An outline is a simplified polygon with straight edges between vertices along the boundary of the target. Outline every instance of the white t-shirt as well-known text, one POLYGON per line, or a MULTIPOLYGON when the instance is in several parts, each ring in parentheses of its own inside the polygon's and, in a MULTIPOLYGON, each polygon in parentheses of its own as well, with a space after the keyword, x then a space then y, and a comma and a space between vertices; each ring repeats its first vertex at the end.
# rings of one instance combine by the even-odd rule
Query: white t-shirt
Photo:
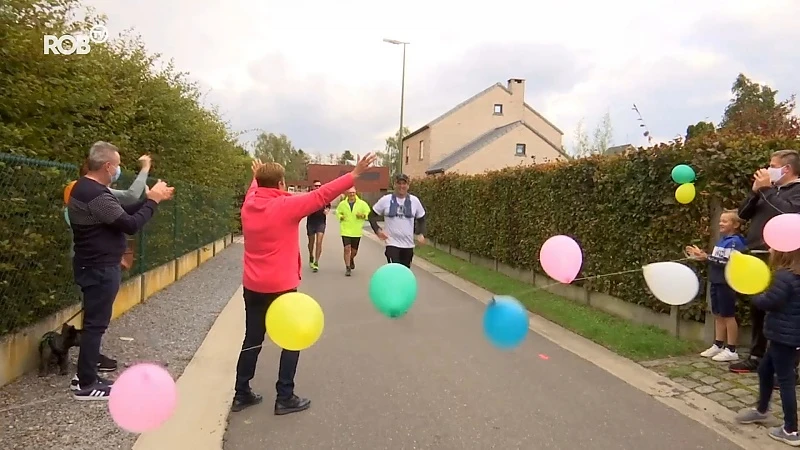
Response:
POLYGON ((409 194, 413 217, 404 217, 405 198, 396 198, 397 204, 397 217, 385 217, 389 213, 392 194, 387 194, 379 199, 372 208, 378 214, 384 216, 384 222, 383 231, 388 235, 386 245, 402 248, 415 248, 414 233, 414 220, 425 216, 425 211, 420 201, 416 196, 409 194))

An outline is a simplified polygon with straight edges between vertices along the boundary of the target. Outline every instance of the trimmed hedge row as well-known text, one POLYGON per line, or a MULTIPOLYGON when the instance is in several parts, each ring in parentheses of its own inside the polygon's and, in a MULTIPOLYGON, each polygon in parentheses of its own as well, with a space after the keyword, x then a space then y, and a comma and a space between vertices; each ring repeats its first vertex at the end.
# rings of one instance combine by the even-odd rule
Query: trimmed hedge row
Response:
MULTIPOLYGON (((78 168, 72 165, 35 160, 0 154, 0 194, 4 207, 0 209, 0 336, 36 322, 41 318, 79 301, 78 291, 74 283, 69 255, 71 232, 63 217, 63 192, 67 183, 77 178, 78 168)), ((233 189, 211 188, 171 180, 176 189, 174 200, 162 203, 153 219, 134 238, 135 264, 125 276, 129 277, 145 272, 235 231, 236 227, 234 223, 236 200, 233 189)), ((129 187, 136 174, 124 173, 117 185, 120 189, 129 187)), ((147 184, 151 186, 157 181, 151 178, 147 184)))
MULTIPOLYGON (((784 148, 800 149, 800 142, 764 138, 752 135, 734 137, 712 136, 684 142, 679 141, 633 152, 627 155, 599 156, 550 164, 506 169, 475 176, 449 174, 415 181, 413 190, 424 202, 429 218, 428 235, 437 241, 483 257, 492 258, 509 265, 543 272, 538 260, 538 252, 545 240, 554 235, 563 234, 573 237, 584 251, 584 262, 579 278, 635 269, 649 263, 682 259, 684 245, 694 244, 707 249, 710 244, 710 207, 715 202, 726 208, 736 208, 749 192, 754 171, 767 163, 772 152, 784 148), (671 179, 671 169, 682 162, 691 165, 698 174, 696 199, 690 205, 679 205, 674 198, 675 184, 671 179)), ((624 274, 585 281, 591 288, 661 312, 669 312, 669 307, 651 296, 641 274, 624 274)), ((680 309, 684 318, 704 321, 705 303, 696 301, 680 309)), ((739 315, 746 317, 747 305, 743 305, 739 315)), ((703 277, 706 269, 698 264, 697 268, 703 277)))

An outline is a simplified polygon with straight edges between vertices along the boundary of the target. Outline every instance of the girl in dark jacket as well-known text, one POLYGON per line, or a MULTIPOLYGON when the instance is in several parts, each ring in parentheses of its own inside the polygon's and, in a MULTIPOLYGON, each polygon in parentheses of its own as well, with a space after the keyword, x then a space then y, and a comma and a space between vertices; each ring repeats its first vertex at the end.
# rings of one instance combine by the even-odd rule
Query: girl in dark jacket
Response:
POLYGON ((765 311, 764 334, 768 341, 768 349, 758 368, 759 380, 759 400, 755 409, 744 411, 737 416, 737 421, 744 424, 769 422, 770 417, 768 411, 775 378, 777 377, 784 416, 784 426, 770 430, 769 437, 795 447, 800 447, 800 437, 798 433, 797 404, 794 369, 796 352, 800 345, 800 249, 790 252, 781 252, 770 250, 770 263, 775 271, 771 285, 767 291, 753 298, 753 306, 765 311))

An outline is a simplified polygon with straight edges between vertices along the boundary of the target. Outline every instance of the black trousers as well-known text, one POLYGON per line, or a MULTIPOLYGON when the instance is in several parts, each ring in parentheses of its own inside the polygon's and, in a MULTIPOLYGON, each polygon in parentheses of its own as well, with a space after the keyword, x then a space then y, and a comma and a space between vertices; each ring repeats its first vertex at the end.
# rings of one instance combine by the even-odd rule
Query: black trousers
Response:
MULTIPOLYGON (((767 339, 764 334, 764 322, 766 314, 765 311, 758 309, 751 303, 750 317, 752 329, 751 332, 751 344, 750 357, 755 358, 762 359, 766 354, 768 343, 767 339)), ((800 351, 796 351, 794 358, 795 373, 800 373, 800 351)))
POLYGON ((414 253, 414 248, 402 248, 394 246, 386 246, 385 250, 385 254, 388 263, 398 263, 410 268, 413 259, 414 253))
POLYGON ((121 267, 118 265, 106 267, 89 267, 77 265, 73 265, 75 283, 81 288, 83 296, 83 327, 81 335, 77 368, 80 387, 89 387, 97 381, 97 368, 99 361, 102 338, 111 320, 113 305, 121 284, 121 267))
MULTIPOLYGON (((266 332, 266 313, 273 301, 286 292, 295 292, 296 289, 278 293, 259 293, 244 288, 245 318, 245 335, 237 366, 237 371, 235 387, 236 395, 244 395, 251 391, 250 382, 254 376, 259 356, 266 332)), ((299 358, 299 351, 290 351, 285 349, 281 352, 278 376, 276 384, 277 400, 290 399, 294 394, 294 380, 299 358)))

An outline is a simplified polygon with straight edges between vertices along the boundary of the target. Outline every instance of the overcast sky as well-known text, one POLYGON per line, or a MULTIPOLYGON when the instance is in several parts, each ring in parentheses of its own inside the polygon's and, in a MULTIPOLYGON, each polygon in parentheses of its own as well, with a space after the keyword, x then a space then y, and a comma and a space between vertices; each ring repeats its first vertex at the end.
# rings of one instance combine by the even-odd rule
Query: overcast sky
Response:
POLYGON ((606 111, 611 112, 615 144, 646 144, 630 105, 636 102, 654 136, 663 141, 684 133, 688 124, 707 119, 717 123, 730 97, 730 86, 740 71, 779 90, 781 98, 800 91, 800 53, 796 48, 800 39, 800 0, 736 0, 696 2, 685 0, 585 0, 477 2, 405 0, 397 3, 378 0, 284 0, 83 0, 108 16, 108 27, 112 36, 133 27, 151 50, 174 60, 178 69, 185 71, 209 91, 206 101, 217 104, 236 130, 256 128, 287 134, 297 147, 325 154, 348 149, 357 153, 383 149, 383 139, 398 130, 402 48, 382 42, 383 37, 408 41, 405 122, 412 131, 493 83, 515 78, 527 79, 526 101, 565 132, 564 143, 569 149, 576 124, 583 117, 591 129, 606 111))

